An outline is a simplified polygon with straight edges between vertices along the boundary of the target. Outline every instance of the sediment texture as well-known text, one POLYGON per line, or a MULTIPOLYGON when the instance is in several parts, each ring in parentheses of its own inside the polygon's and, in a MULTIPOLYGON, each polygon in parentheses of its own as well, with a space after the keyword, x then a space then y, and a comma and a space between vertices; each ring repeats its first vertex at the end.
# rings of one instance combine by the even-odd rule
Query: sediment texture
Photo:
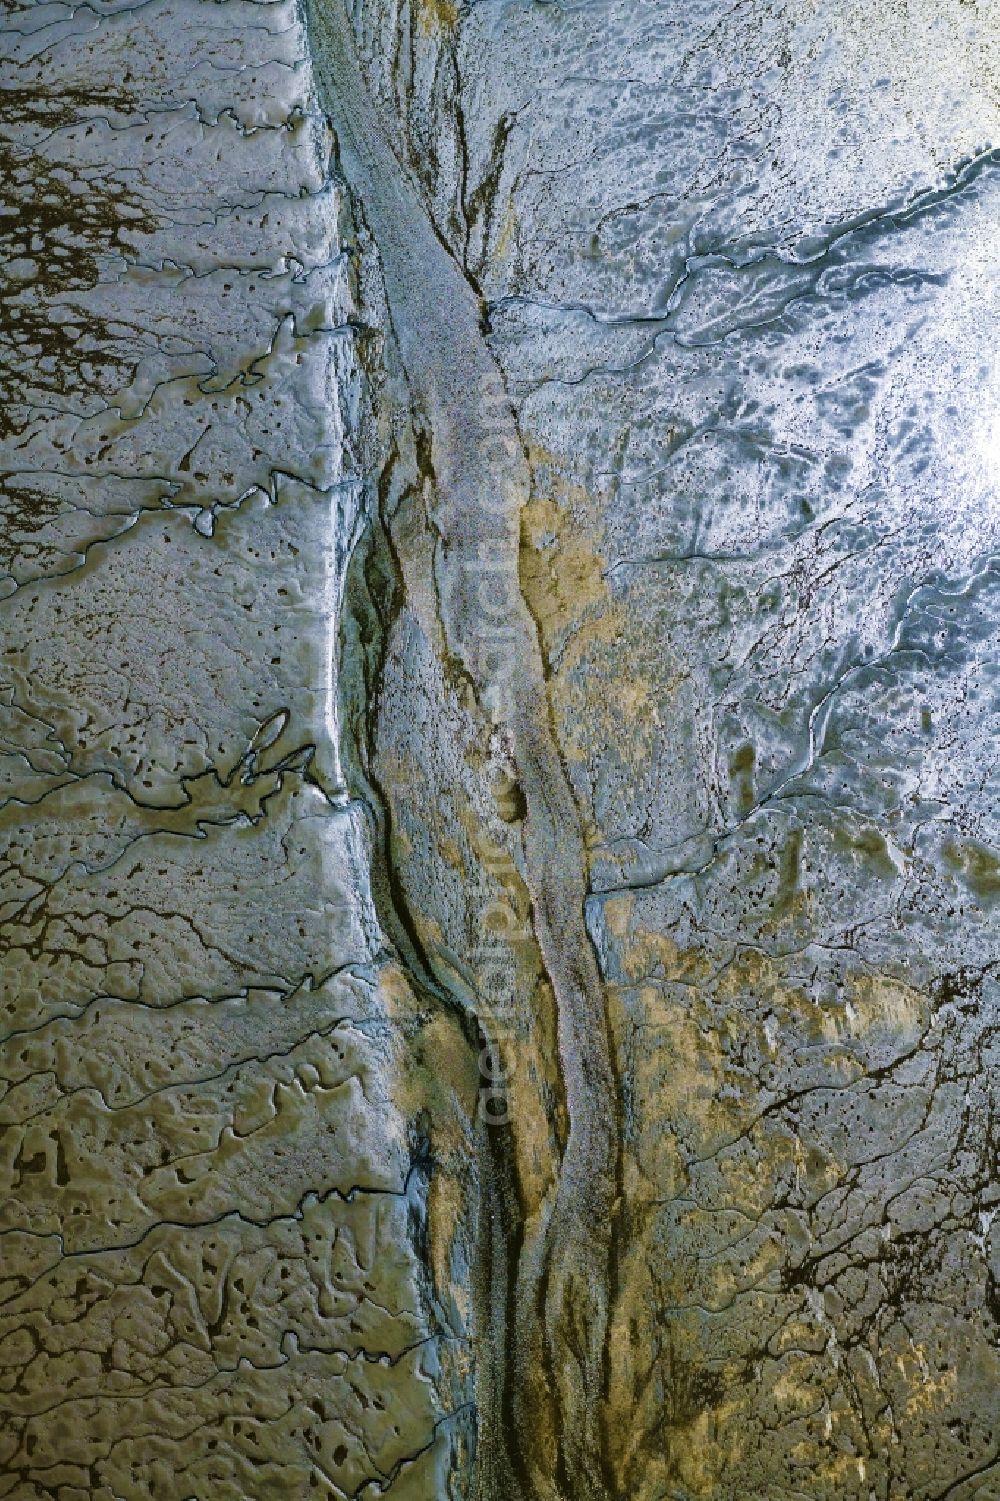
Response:
POLYGON ((16 1498, 475 1497, 482 1501, 986 1501, 1000 1494, 1000 1227, 996 1129, 1000 960, 996 652, 1000 599, 1000 378, 995 355, 1000 217, 1000 18, 989 4, 924 0, 899 5, 391 0, 148 0, 8 6, 3 16, 0 709, 3 1221, 0 1228, 0 1495, 16 1498))
POLYGON ((467 1418, 462 1313, 435 1306, 421 1250, 429 1152, 415 1065, 428 1017, 385 948, 367 886, 366 822, 345 791, 337 751, 335 654, 342 575, 362 510, 349 433, 356 381, 340 209, 299 16, 290 4, 143 3, 13 7, 3 18, 4 304, 2 688, 2 1222, 0 1226, 0 1489, 6 1497, 225 1497, 447 1493, 467 1418))

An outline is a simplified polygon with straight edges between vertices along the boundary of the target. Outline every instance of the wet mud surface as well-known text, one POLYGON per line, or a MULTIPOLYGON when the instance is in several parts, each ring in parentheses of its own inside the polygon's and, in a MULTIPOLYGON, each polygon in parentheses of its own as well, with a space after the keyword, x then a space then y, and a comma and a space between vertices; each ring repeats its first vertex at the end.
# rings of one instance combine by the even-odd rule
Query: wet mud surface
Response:
POLYGON ((1000 1026, 997 631, 1000 620, 1000 379, 995 350, 1000 179, 1000 28, 989 4, 919 0, 900 6, 406 0, 94 0, 6 6, 0 33, 0 1492, 13 1501, 261 1501, 279 1496, 524 1501, 989 1501, 1000 1494, 1000 1230, 996 1127, 1000 1026))

